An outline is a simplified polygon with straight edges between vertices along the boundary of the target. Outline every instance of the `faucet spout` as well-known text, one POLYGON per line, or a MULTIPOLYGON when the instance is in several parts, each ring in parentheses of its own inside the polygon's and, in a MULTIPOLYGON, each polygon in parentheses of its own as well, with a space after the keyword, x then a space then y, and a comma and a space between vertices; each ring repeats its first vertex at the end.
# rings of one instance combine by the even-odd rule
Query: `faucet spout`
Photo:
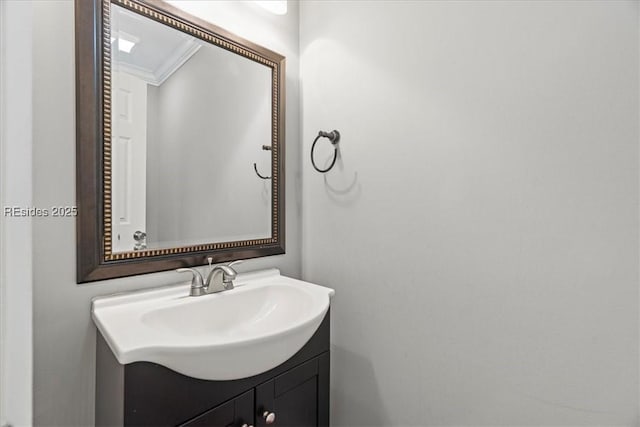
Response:
POLYGON ((188 272, 192 273, 192 278, 190 296, 198 296, 234 289, 233 281, 236 280, 237 272, 230 266, 241 261, 236 261, 228 265, 218 265, 212 268, 211 269, 205 281, 202 275, 196 270, 192 268, 182 268, 175 270, 179 272, 188 272))

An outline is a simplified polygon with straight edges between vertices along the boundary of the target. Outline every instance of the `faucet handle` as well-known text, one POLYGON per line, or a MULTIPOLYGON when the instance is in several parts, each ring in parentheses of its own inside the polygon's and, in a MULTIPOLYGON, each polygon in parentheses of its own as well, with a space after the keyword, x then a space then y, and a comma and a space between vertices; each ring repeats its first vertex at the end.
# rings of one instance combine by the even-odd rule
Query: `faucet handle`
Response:
POLYGON ((233 282, 236 278, 237 274, 236 270, 231 267, 238 264, 243 263, 243 260, 237 260, 227 264, 223 264, 218 266, 219 269, 223 271, 223 284, 226 290, 230 290, 234 288, 233 282))
POLYGON ((174 271, 181 273, 185 272, 189 272, 193 274, 192 275, 191 288, 200 288, 204 287, 204 281, 202 276, 200 272, 192 268, 179 268, 174 271))
POLYGON ((245 261, 243 260, 237 260, 222 266, 223 267, 227 267, 223 269, 224 273, 225 273, 223 278, 224 278, 225 283, 232 283, 236 278, 237 273, 235 269, 231 267, 233 266, 241 263, 245 261))
POLYGON ((237 261, 233 261, 225 265, 229 266, 227 267, 233 267, 231 266, 236 265, 244 262, 244 260, 235 260, 237 261))

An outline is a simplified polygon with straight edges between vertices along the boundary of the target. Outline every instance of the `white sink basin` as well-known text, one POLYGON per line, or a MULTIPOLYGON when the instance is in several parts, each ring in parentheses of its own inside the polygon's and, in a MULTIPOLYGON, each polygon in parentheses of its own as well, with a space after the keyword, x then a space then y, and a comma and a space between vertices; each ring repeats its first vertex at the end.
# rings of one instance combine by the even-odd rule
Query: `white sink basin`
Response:
POLYGON ((316 331, 328 310, 334 290, 283 276, 275 269, 239 274, 233 290, 197 297, 189 297, 189 284, 95 298, 92 302, 92 318, 120 364, 141 361, 155 362, 185 375, 206 380, 229 380, 243 378, 264 372, 281 364, 300 350, 316 331))

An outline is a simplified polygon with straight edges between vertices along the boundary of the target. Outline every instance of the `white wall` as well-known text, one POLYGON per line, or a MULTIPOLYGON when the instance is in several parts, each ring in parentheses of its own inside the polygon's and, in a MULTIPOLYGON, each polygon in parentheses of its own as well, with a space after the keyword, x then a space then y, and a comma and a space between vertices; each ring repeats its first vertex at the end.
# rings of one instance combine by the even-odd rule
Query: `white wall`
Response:
MULTIPOLYGON (((47 218, 34 220, 34 424, 45 426, 87 426, 93 423, 94 410, 95 330, 89 315, 90 300, 93 296, 172 283, 185 280, 183 276, 170 272, 77 286, 75 278, 75 219, 57 219, 47 218)), ((34 204, 38 206, 75 204, 74 38, 73 1, 33 1, 35 25, 34 42, 34 142, 33 153, 34 204)), ((280 267, 284 274, 298 277, 300 273, 299 166, 296 138, 298 134, 298 14, 295 5, 290 5, 290 13, 284 16, 275 16, 251 4, 239 3, 210 3, 200 2, 200 16, 287 56, 287 133, 290 145, 287 150, 287 255, 249 261, 240 267, 240 271, 271 266, 280 267)))
POLYGON ((503 2, 305 1, 301 3, 301 63, 303 111, 303 278, 336 288, 333 302, 332 421, 337 425, 638 426, 638 136, 638 3, 633 1, 605 2, 503 2), (316 131, 335 128, 342 132, 342 161, 325 179, 313 170, 307 156, 316 131))
POLYGON ((32 421, 32 291, 32 222, 30 217, 14 217, 5 215, 4 207, 32 207, 32 101, 31 97, 32 81, 32 37, 33 9, 29 2, 0 2, 0 206, 3 210, 0 214, 0 425, 29 426, 32 421))

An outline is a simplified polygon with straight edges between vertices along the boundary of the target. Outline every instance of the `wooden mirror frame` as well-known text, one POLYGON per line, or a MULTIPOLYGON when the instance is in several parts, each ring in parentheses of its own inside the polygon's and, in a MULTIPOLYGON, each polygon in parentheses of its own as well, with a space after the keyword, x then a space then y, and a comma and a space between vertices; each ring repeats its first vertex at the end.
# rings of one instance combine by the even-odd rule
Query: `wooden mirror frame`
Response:
POLYGON ((81 283, 207 264, 208 256, 216 263, 285 253, 284 133, 285 127, 285 58, 279 54, 234 35, 229 32, 159 0, 75 0, 76 70, 76 192, 78 211, 76 230, 77 252, 77 282, 81 283), (111 253, 111 75, 110 13, 112 3, 254 61, 272 68, 272 189, 272 215, 271 238, 202 244, 171 248, 111 253))

